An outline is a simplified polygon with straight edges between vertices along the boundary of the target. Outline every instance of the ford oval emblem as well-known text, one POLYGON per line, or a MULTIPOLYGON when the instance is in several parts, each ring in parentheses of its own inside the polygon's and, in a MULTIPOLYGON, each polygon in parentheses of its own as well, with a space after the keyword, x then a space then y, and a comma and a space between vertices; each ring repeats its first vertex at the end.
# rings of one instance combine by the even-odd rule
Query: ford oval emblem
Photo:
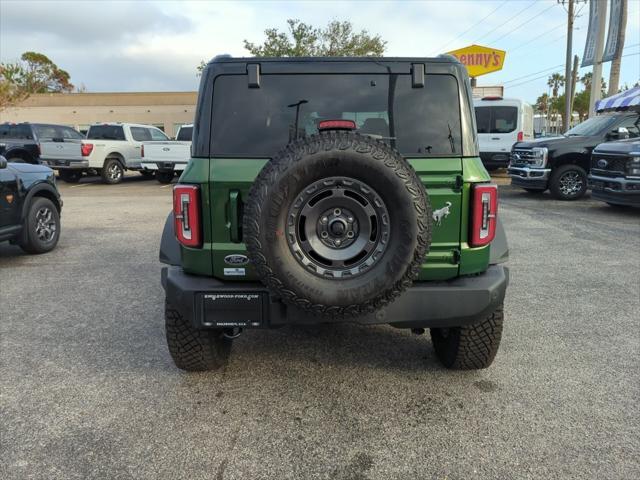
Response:
POLYGON ((512 155, 512 160, 517 163, 517 161, 518 163, 521 159, 520 155, 516 153, 512 155))
POLYGON ((224 259, 225 263, 229 264, 230 265, 246 265, 249 261, 248 257, 244 255, 238 254, 230 254, 232 255, 227 255, 224 259))
POLYGON ((605 169, 608 165, 608 161, 604 159, 601 159, 597 161, 597 166, 602 169, 605 169))
POLYGON ((169 147, 168 147, 163 147, 162 150, 166 152, 171 150, 170 149, 169 147))

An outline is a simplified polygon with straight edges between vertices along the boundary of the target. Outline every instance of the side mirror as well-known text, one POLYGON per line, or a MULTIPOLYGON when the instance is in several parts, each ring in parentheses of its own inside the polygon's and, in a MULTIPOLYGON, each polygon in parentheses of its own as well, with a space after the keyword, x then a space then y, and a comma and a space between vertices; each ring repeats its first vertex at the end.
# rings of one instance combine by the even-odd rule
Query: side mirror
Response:
POLYGON ((625 127, 619 127, 616 129, 611 131, 608 137, 612 139, 625 139, 629 138, 629 132, 627 128, 625 127))
POLYGON ((4 169, 7 168, 8 164, 7 159, 3 156, 0 155, 0 169, 4 169))

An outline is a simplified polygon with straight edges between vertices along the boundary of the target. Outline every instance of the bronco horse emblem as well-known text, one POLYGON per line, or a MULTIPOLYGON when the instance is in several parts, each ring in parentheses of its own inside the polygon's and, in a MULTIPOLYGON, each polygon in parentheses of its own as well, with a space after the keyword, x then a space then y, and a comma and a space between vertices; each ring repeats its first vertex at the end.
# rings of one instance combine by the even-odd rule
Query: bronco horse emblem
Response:
POLYGON ((434 211, 433 212, 433 219, 436 225, 439 226, 441 225, 443 220, 450 214, 450 208, 453 204, 450 202, 446 202, 444 207, 441 208, 434 211))

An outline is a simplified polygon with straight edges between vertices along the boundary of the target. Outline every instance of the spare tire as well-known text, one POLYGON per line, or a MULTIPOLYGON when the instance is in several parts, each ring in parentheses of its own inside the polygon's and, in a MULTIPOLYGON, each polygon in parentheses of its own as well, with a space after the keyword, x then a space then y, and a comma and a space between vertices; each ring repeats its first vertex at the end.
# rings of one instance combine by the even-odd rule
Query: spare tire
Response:
POLYGON ((413 168, 399 153, 385 144, 369 137, 346 131, 330 131, 298 140, 285 147, 263 168, 251 189, 243 217, 243 233, 250 260, 262 282, 278 297, 289 304, 316 315, 355 316, 372 312, 389 303, 408 287, 417 276, 429 247, 431 238, 431 209, 425 189, 413 168))

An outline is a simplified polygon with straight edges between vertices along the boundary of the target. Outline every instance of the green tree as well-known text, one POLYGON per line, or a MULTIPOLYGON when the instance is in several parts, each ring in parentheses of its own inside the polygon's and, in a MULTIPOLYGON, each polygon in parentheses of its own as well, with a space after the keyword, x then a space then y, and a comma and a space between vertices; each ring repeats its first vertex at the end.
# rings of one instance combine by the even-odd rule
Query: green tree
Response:
MULTIPOLYGON (((588 72, 580 78, 580 82, 584 85, 586 90, 590 90, 591 89, 592 77, 593 77, 592 72, 588 72)), ((603 77, 602 79, 601 77, 601 89, 602 95, 606 95, 605 94, 607 88, 607 84, 603 77)))
POLYGON ((590 95, 590 89, 586 89, 576 94, 574 98, 574 111, 578 113, 580 122, 584 121, 588 115, 589 111, 590 95))
POLYGON ((13 63, 0 63, 0 110, 21 102, 34 93, 60 92, 70 92, 75 87, 71 84, 69 73, 60 68, 45 55, 40 53, 30 51, 22 54, 20 61, 13 63))
POLYGON ((545 114, 548 112, 549 104, 549 98, 547 93, 543 93, 542 95, 538 97, 535 103, 534 107, 536 111, 540 113, 545 114))
POLYGON ((552 97, 557 99, 558 95, 559 88, 563 86, 565 82, 564 76, 559 73, 553 73, 548 79, 547 85, 552 89, 552 97))
POLYGON ((262 44, 256 44, 244 39, 244 46, 253 56, 268 57, 321 56, 383 56, 387 43, 378 35, 371 35, 366 29, 356 33, 350 21, 331 21, 325 28, 319 28, 295 19, 287 20, 288 32, 283 32, 274 27, 264 31, 266 38, 262 44))

